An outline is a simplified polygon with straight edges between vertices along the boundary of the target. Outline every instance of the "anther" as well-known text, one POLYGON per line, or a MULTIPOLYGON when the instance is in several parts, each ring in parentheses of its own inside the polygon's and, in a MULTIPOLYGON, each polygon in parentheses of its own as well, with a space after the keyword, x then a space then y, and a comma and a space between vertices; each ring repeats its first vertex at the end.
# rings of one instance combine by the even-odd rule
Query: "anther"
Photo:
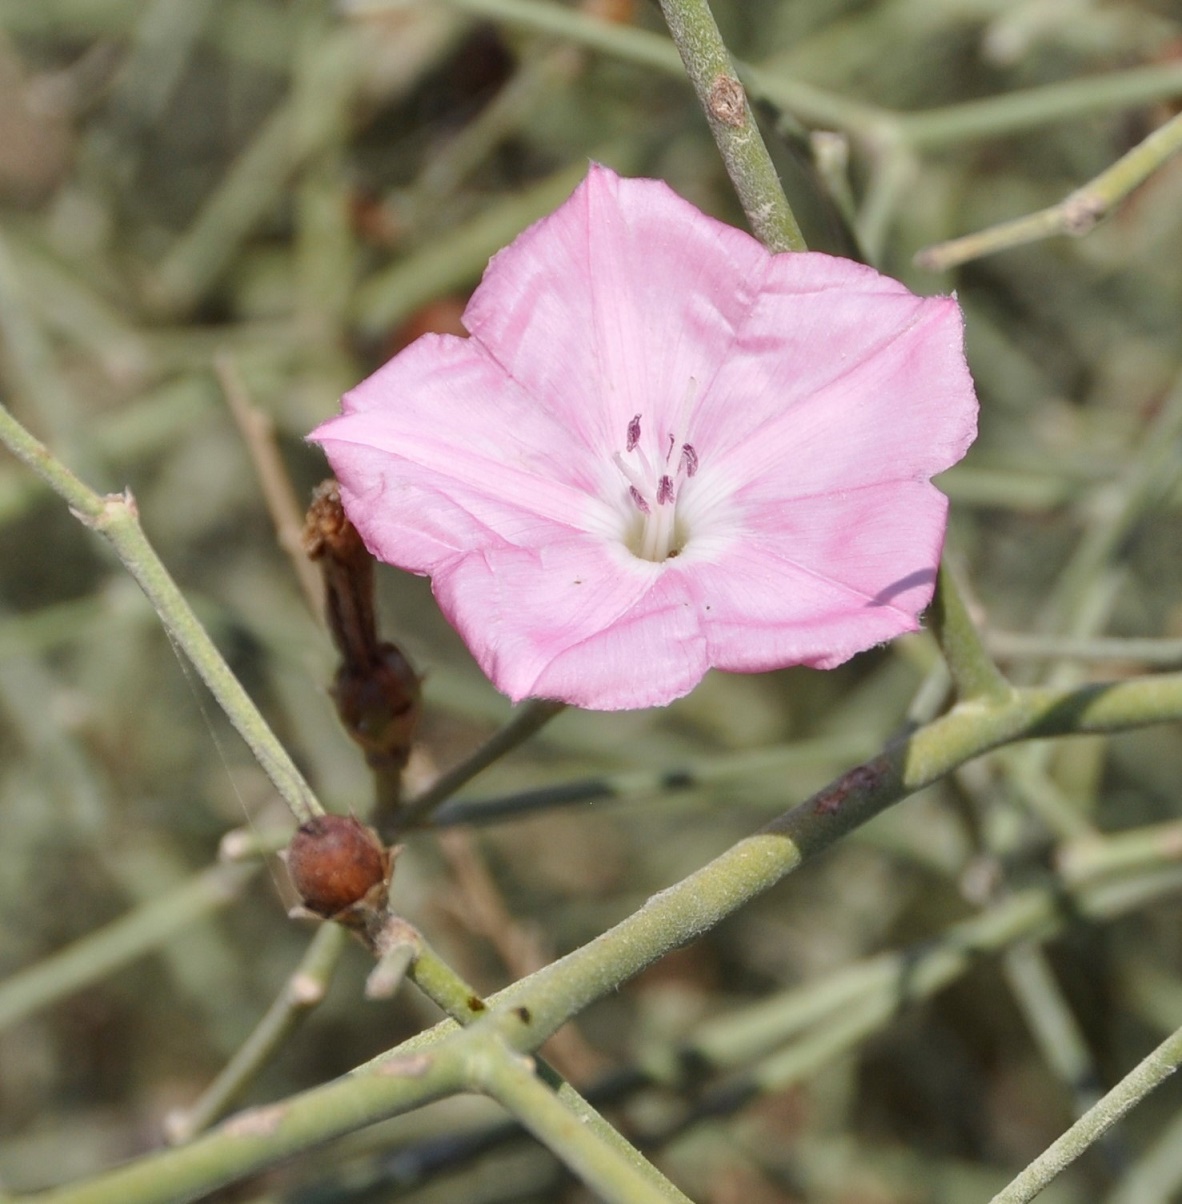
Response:
POLYGON ((626 452, 632 452, 636 448, 639 442, 641 429, 640 424, 641 414, 637 414, 630 421, 627 428, 626 445, 626 452))

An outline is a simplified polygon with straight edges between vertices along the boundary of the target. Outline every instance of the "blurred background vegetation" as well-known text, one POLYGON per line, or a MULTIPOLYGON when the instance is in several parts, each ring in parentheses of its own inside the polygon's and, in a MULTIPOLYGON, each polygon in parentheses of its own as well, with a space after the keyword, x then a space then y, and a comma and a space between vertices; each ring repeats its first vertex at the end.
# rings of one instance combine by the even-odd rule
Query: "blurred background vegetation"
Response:
MULTIPOLYGON (((303 600, 213 363, 218 355, 267 419, 301 499, 326 471, 302 439, 347 388, 424 329, 451 330, 489 255, 566 196, 594 157, 630 174, 661 177, 709 213, 743 222, 690 87, 655 59, 660 13, 647 3, 426 3, 355 12, 308 0, 0 0, 0 377, 13 411, 95 488, 134 491, 148 536, 328 806, 364 814, 373 788, 327 697, 333 651, 303 600), (606 45, 592 48, 536 17, 540 9, 601 21, 606 45)), ((730 49, 768 80, 802 82, 862 104, 836 138, 810 144, 816 108, 760 107, 810 246, 867 257, 920 292, 958 290, 983 407, 980 443, 942 482, 954 502, 949 547, 996 649, 1017 680, 1087 681, 1181 660, 1177 646, 1096 646, 1095 636, 1181 638, 1182 161, 1169 162, 1086 239, 1052 239, 935 275, 912 266, 919 248, 1058 202, 1174 114, 1182 91, 1182 12, 1168 0, 716 0, 730 49), (1036 93, 1022 121, 954 105, 1054 85, 1075 102, 1036 93), (946 117, 893 141, 866 115, 933 110, 946 117), (1055 658, 1065 635, 1110 658, 1055 658), (1111 97, 1089 82, 1118 75, 1134 82, 1111 97)), ((738 1053, 727 1074, 661 1068, 677 1042, 885 950, 911 950, 1046 876, 1062 841, 1176 818, 1182 755, 1176 726, 1000 753, 904 803, 714 931, 587 1012, 550 1052, 576 1085, 620 1082, 615 1117, 695 1199, 718 1203, 983 1201, 1067 1125, 1075 1112, 1182 1021, 1182 921, 1177 874, 1151 876, 1096 915, 1063 918, 1042 957, 1026 948, 980 959, 943 991, 758 1083, 738 1053)), ((122 569, 27 470, 0 456, 0 976, 0 1186, 14 1192, 77 1178, 159 1144, 166 1117, 193 1104, 281 990, 306 948, 281 865, 205 878, 227 830, 287 831, 286 811, 122 569), (77 968, 18 998, 11 991, 77 941, 77 968), (86 938, 122 916, 149 934, 114 950, 86 938)), ((935 644, 920 634, 825 674, 800 669, 754 678, 715 676, 669 710, 621 715, 567 714, 465 791, 476 798, 629 770, 714 766, 715 781, 668 791, 625 777, 616 797, 411 839, 394 881, 396 905, 481 992, 578 945, 927 714, 942 698, 935 644)), ((364 1133, 219 1197, 246 1200, 552 1201, 582 1197, 549 1156, 529 1142, 491 1139, 492 1105, 458 1099, 364 1133)), ((384 628, 427 678, 416 782, 464 757, 509 714, 436 610, 425 581, 379 573, 384 628)), ((390 1003, 362 1000, 366 955, 348 947, 327 997, 239 1101, 266 1102, 343 1072, 433 1021, 436 1011, 409 987, 390 1003)), ((1161 1089, 1044 1198, 1136 1204, 1182 1198, 1181 1084, 1161 1089)))

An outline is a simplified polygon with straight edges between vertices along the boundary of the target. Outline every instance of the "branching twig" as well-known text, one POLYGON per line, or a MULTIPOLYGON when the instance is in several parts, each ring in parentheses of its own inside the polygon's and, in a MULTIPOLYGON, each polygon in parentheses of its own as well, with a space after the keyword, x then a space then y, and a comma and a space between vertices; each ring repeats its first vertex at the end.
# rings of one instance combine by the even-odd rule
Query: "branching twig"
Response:
POLYGON ((1056 235, 1082 236, 1087 234, 1123 200, 1182 147, 1182 113, 1160 127, 1106 170, 1058 203, 1028 215, 925 248, 915 255, 915 264, 932 271, 942 271, 984 256, 1056 235))

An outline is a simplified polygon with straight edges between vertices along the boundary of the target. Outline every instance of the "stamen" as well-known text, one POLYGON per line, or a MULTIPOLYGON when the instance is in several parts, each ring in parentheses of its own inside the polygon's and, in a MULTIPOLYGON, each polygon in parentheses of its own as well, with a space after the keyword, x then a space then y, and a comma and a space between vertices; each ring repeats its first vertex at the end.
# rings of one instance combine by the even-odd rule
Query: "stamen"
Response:
POLYGON ((643 514, 647 515, 651 513, 651 508, 645 494, 651 487, 645 473, 637 472, 635 468, 627 463, 620 453, 615 453, 613 457, 614 462, 629 485, 629 495, 636 506, 643 514))
POLYGON ((684 441, 697 384, 691 377, 678 415, 673 426, 650 436, 649 445, 664 443, 663 462, 655 464, 650 461, 641 443, 643 413, 636 413, 627 423, 624 453, 615 452, 613 461, 628 485, 628 496, 638 515, 628 520, 626 543, 639 558, 658 563, 679 555, 687 535, 678 519, 677 497, 682 485, 698 472, 699 459, 695 446, 684 441))
POLYGON ((641 430, 640 422, 641 414, 637 414, 630 421, 627 428, 626 445, 626 451, 630 453, 635 450, 639 442, 641 430))

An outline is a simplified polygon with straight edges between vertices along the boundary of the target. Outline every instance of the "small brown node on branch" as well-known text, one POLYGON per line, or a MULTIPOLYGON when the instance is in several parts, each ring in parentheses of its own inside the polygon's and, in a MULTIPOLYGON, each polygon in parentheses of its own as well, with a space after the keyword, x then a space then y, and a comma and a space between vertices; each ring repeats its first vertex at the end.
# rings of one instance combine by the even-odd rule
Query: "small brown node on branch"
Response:
POLYGON ((373 926, 375 917, 385 909, 393 862, 398 850, 386 848, 373 830, 352 817, 328 815, 317 817, 301 825, 287 848, 286 861, 291 878, 305 909, 316 914, 368 932, 373 926))
POLYGON ((228 1135, 245 1138, 267 1137, 274 1133, 288 1112, 287 1105, 276 1104, 254 1108, 232 1117, 225 1123, 224 1130, 228 1135))
POLYGON ((1082 191, 1069 198, 1063 203, 1063 221, 1065 233, 1077 237, 1085 235, 1095 227, 1105 212, 1106 206, 1103 199, 1086 191, 1082 191))
POLYGON ((734 76, 720 75, 713 81, 708 95, 707 106, 710 113, 717 121, 733 128, 742 127, 746 121, 746 104, 745 95, 741 84, 734 76))

